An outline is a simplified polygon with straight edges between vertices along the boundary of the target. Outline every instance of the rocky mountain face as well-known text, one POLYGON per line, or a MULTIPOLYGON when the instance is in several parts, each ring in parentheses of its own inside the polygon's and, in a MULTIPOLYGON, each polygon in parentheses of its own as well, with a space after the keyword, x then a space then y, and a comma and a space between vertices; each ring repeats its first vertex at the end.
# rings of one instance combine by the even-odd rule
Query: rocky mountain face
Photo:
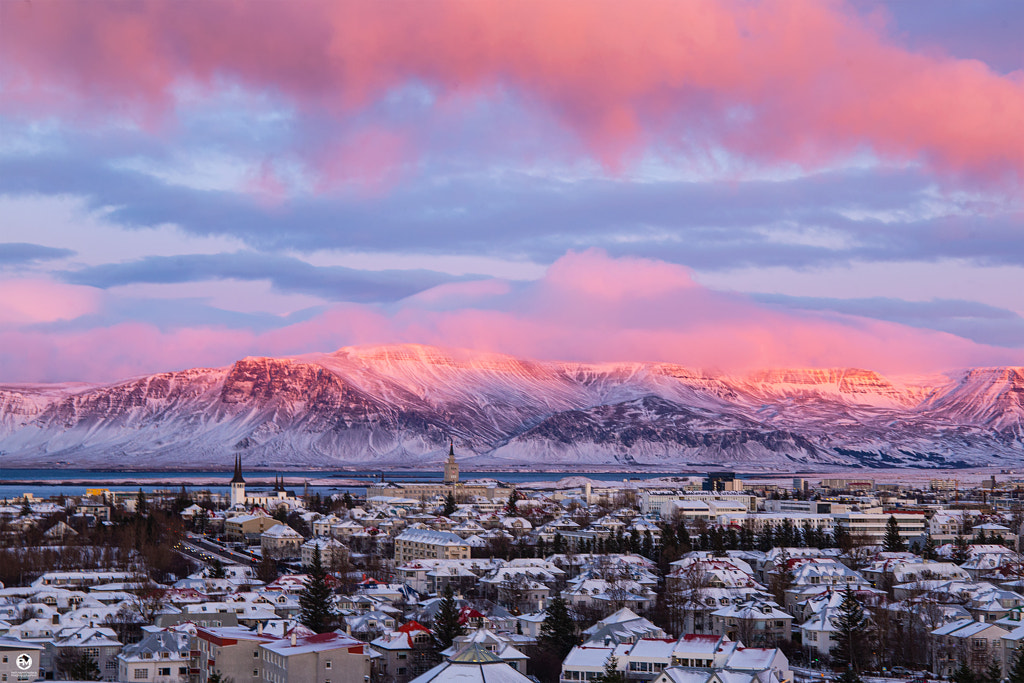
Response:
POLYGON ((226 466, 241 452, 247 467, 268 466, 433 466, 442 461, 451 436, 464 467, 515 467, 558 468, 614 466, 671 469, 689 465, 790 471, 798 468, 1016 465, 1024 461, 1024 368, 977 368, 932 378, 898 381, 861 369, 774 369, 741 376, 716 375, 669 364, 639 363, 586 364, 531 361, 503 356, 405 345, 342 349, 334 353, 291 358, 245 358, 226 368, 163 373, 108 385, 0 385, 0 456, 6 466, 36 466, 60 462, 80 466, 183 467, 226 466))

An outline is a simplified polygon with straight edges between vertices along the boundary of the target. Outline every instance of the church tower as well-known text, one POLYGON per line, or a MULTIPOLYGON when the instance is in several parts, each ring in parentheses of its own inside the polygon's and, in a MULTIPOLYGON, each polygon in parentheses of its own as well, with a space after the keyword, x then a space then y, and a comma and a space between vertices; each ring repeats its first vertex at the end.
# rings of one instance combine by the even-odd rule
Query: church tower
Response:
POLYGON ((457 485, 459 480, 459 467, 455 460, 454 451, 454 444, 452 440, 447 461, 444 467, 444 484, 453 486, 457 485))
POLYGON ((245 505, 246 501, 245 482, 242 476, 240 455, 236 455, 236 459, 234 469, 234 476, 230 483, 230 505, 233 507, 239 504, 245 505))

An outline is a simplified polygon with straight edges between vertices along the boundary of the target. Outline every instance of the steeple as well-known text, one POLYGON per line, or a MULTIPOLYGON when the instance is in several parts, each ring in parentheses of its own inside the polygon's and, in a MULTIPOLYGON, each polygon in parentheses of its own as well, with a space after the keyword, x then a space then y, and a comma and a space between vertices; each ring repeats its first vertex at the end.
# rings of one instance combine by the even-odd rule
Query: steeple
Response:
POLYGON ((234 469, 234 476, 230 483, 230 503, 231 507, 238 505, 246 505, 245 482, 242 474, 240 453, 236 457, 234 469))
POLYGON ((238 483, 245 484, 244 480, 242 476, 241 463, 240 455, 236 455, 234 470, 234 474, 233 478, 230 483, 234 484, 238 483))
POLYGON ((453 439, 450 443, 450 447, 447 461, 444 467, 444 483, 453 486, 458 484, 459 476, 459 467, 455 460, 454 447, 453 439))

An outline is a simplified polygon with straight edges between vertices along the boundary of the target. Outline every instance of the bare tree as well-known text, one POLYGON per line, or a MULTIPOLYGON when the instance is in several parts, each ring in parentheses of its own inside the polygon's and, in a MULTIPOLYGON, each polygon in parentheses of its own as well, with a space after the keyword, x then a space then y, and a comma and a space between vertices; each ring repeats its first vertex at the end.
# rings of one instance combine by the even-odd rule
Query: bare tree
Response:
POLYGON ((676 632, 702 632, 709 630, 710 624, 705 624, 705 613, 709 611, 706 603, 711 580, 710 574, 705 570, 703 560, 696 559, 673 573, 673 578, 667 599, 671 621, 676 625, 676 632))

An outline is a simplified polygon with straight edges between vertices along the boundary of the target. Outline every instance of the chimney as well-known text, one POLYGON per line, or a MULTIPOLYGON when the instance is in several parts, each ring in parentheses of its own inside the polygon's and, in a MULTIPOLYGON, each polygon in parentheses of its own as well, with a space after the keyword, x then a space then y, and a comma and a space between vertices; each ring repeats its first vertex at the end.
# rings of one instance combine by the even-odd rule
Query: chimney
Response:
POLYGON ((297 641, 296 634, 294 627, 290 635, 290 642, 292 647, 296 646, 296 639, 297 641))
POLYGON ((257 632, 258 636, 263 634, 263 623, 261 622, 257 622, 257 632))

